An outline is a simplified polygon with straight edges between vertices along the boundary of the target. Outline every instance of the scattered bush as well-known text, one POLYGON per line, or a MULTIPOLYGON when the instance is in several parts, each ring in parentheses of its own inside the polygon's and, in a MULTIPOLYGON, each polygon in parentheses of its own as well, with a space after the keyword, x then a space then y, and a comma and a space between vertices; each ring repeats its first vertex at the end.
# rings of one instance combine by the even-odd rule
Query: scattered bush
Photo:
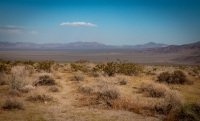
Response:
POLYGON ((51 86, 50 88, 49 86, 49 91, 54 92, 58 92, 59 90, 60 89, 56 86, 51 86))
POLYGON ((47 75, 43 75, 45 76, 40 76, 37 82, 36 81, 34 85, 36 86, 49 85, 55 85, 56 84, 55 80, 51 77, 47 75))
POLYGON ((174 71, 173 73, 165 72, 161 73, 158 77, 158 80, 156 81, 163 82, 171 83, 178 84, 191 83, 186 77, 184 73, 183 72, 178 70, 179 71, 174 71))
POLYGON ((0 61, 0 72, 7 72, 9 69, 9 65, 5 63, 1 63, 0 61))
POLYGON ((121 85, 126 85, 128 81, 127 80, 126 78, 121 77, 119 78, 118 78, 120 86, 121 85))
POLYGON ((54 61, 42 61, 44 62, 39 62, 37 67, 39 70, 43 70, 47 72, 51 72, 51 67, 54 63, 54 61))
POLYGON ((140 88, 140 92, 145 92, 148 96, 153 97, 164 97, 165 96, 165 92, 169 90, 165 85, 158 84, 151 82, 153 83, 143 83, 140 88))
POLYGON ((15 96, 20 96, 20 92, 16 89, 10 89, 8 93, 10 94, 8 95, 15 96))
POLYGON ((199 121, 200 119, 200 103, 198 102, 194 102, 190 103, 186 103, 180 107, 180 108, 177 113, 177 117, 179 120, 190 121, 199 121))
POLYGON ((8 98, 4 103, 2 106, 3 109, 24 109, 24 104, 20 101, 14 98, 8 98))
POLYGON ((41 102, 50 101, 54 100, 52 99, 54 98, 49 95, 42 93, 33 93, 32 95, 28 97, 28 101, 38 101, 41 102))
POLYGON ((76 73, 75 75, 71 77, 71 81, 84 81, 85 80, 85 76, 84 75, 80 73, 76 73))
POLYGON ((138 65, 134 64, 130 62, 109 62, 105 64, 101 63, 96 65, 93 69, 94 72, 102 71, 109 76, 113 76, 117 73, 128 75, 136 75, 140 73, 138 72, 142 72, 142 67, 138 65))
POLYGON ((85 93, 90 94, 94 91, 91 87, 87 86, 82 86, 78 89, 82 92, 85 93))
POLYGON ((8 84, 9 79, 9 75, 8 75, 4 73, 0 73, 0 85, 4 85, 8 84))
POLYGON ((140 71, 141 73, 142 71, 142 67, 138 65, 134 64, 130 62, 126 62, 128 63, 121 63, 118 65, 119 67, 118 73, 121 73, 127 75, 138 75, 140 71))
POLYGON ((99 93, 98 98, 98 99, 101 98, 108 100, 109 99, 115 99, 119 98, 120 95, 118 90, 110 88, 111 89, 104 89, 99 93))
POLYGON ((89 72, 90 68, 87 63, 71 63, 70 66, 73 72, 74 71, 81 71, 86 73, 89 72))
POLYGON ((27 85, 28 82, 27 81, 28 76, 29 78, 29 74, 25 67, 26 66, 14 66, 13 68, 12 66, 11 73, 11 80, 10 78, 9 82, 11 89, 15 89, 19 90, 26 85, 27 85))
POLYGON ((26 93, 27 93, 35 89, 35 87, 31 85, 26 85, 19 90, 26 93))

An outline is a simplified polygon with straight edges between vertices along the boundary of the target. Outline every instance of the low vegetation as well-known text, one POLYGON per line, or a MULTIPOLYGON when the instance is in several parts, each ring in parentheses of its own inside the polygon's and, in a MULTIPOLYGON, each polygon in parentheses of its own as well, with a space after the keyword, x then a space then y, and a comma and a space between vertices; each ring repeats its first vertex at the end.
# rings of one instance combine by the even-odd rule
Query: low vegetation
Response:
POLYGON ((13 109, 24 109, 24 104, 20 101, 14 98, 8 98, 4 103, 2 106, 3 109, 10 109, 8 110, 13 109))
POLYGON ((46 100, 46 102, 54 100, 53 99, 53 97, 47 94, 41 93, 34 93, 28 97, 27 100, 30 101, 41 102, 45 102, 46 100))
POLYGON ((40 76, 38 80, 39 81, 36 81, 34 85, 36 86, 49 85, 55 85, 56 84, 55 80, 51 77, 47 75, 42 75, 44 76, 40 76))
POLYGON ((174 73, 165 72, 161 73, 158 77, 158 81, 157 79, 158 82, 163 82, 175 84, 186 84, 186 83, 190 84, 192 82, 187 79, 185 74, 181 71, 177 70, 177 71, 172 72, 174 73))
POLYGON ((39 62, 37 68, 39 70, 43 70, 47 72, 51 72, 51 68, 54 63, 54 61, 41 61, 43 62, 39 62))
MULTIPOLYGON (((49 120, 53 120, 59 117, 68 117, 76 115, 82 113, 90 118, 91 109, 98 113, 99 117, 99 110, 104 111, 110 115, 109 112, 114 112, 113 115, 121 116, 125 113, 132 112, 125 117, 136 113, 141 114, 146 117, 153 116, 154 118, 169 121, 189 120, 196 121, 200 120, 200 116, 199 89, 200 81, 198 77, 199 73, 198 66, 186 66, 182 67, 178 66, 139 65, 131 62, 124 61, 97 63, 92 63, 84 60, 71 63, 56 63, 52 61, 35 62, 29 61, 0 61, 3 66, 0 66, 0 93, 1 97, 0 104, 0 120, 9 119, 5 115, 20 112, 22 116, 28 113, 32 117, 39 114, 33 113, 35 106, 37 107, 36 111, 49 120), (46 112, 45 116, 40 112, 46 112), (49 115, 54 114, 52 119, 49 115), (20 111, 17 109, 24 109, 20 111), (73 108, 73 115, 71 113, 73 108)), ((27 120, 34 120, 29 118, 24 117, 27 120)), ((96 116, 94 120, 99 120, 96 116)), ((11 115, 14 117, 17 115, 11 115)))

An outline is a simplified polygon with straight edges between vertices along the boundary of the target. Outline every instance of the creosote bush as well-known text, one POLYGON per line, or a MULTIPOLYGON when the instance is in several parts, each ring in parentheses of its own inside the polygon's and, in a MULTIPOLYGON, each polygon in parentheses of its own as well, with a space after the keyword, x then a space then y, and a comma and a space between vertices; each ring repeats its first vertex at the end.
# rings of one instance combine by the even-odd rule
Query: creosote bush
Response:
POLYGON ((195 102, 191 103, 188 103, 187 105, 187 103, 182 106, 181 107, 177 115, 178 119, 184 120, 199 121, 200 119, 200 103, 198 102, 195 103, 195 102))
POLYGON ((109 88, 107 89, 103 89, 100 93, 99 91, 98 99, 101 98, 108 100, 109 99, 115 99, 119 98, 120 94, 118 90, 113 88, 109 88))
POLYGON ((36 86, 49 85, 55 85, 56 84, 55 80, 51 77, 47 75, 43 75, 45 76, 40 76, 38 80, 39 81, 36 81, 34 85, 36 86))
POLYGON ((165 72, 161 73, 158 77, 157 81, 159 82, 163 82, 177 84, 181 84, 190 83, 188 84, 192 83, 187 79, 185 74, 181 71, 177 70, 177 71, 172 72, 174 73, 165 72))
POLYGON ((103 63, 97 64, 93 69, 94 72, 103 72, 109 76, 114 76, 117 72, 118 74, 133 75, 138 75, 140 71, 141 73, 143 69, 142 68, 142 67, 136 64, 129 62, 109 62, 104 64, 103 63))
POLYGON ((24 104, 20 101, 14 98, 8 98, 4 103, 2 106, 3 109, 24 109, 24 104))
POLYGON ((58 92, 59 90, 60 89, 56 86, 51 86, 50 88, 49 86, 49 91, 54 92, 58 92))
POLYGON ((40 102, 51 101, 53 100, 53 97, 49 95, 42 93, 34 93, 28 97, 27 100, 30 101, 36 101, 40 102))
POLYGON ((37 67, 39 70, 43 70, 47 72, 51 72, 51 67, 54 63, 54 61, 41 61, 43 62, 39 62, 37 67))
POLYGON ((74 70, 76 72, 77 71, 81 71, 85 73, 86 73, 90 71, 90 66, 89 68, 88 63, 85 63, 78 62, 74 63, 71 63, 70 66, 73 72, 74 70))
POLYGON ((140 88, 140 92, 145 92, 148 96, 153 97, 164 97, 165 96, 165 92, 169 90, 166 86, 161 84, 157 84, 153 82, 151 83, 143 83, 140 88))
POLYGON ((188 103, 184 103, 178 108, 169 114, 166 118, 166 120, 175 121, 177 120, 182 121, 199 121, 200 119, 200 102, 186 102, 188 103))
POLYGON ((81 73, 76 73, 71 77, 71 81, 84 81, 85 80, 85 76, 81 73))

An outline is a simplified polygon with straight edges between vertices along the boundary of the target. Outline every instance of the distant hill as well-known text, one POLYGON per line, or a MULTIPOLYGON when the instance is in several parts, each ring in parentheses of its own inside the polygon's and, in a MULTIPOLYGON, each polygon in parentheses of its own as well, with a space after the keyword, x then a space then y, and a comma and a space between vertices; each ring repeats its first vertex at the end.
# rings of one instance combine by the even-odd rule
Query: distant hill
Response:
POLYGON ((172 60, 173 61, 182 62, 186 62, 199 63, 200 65, 200 41, 198 42, 189 44, 179 45, 171 45, 166 47, 158 48, 153 48, 145 50, 144 52, 150 54, 168 54, 181 55, 181 57, 177 57, 172 60))
POLYGON ((79 42, 67 43, 54 43, 38 44, 34 43, 20 42, 13 43, 7 42, 0 42, 0 48, 3 49, 130 49, 141 50, 149 48, 157 48, 169 46, 165 44, 160 44, 152 42, 146 44, 136 45, 121 45, 123 46, 106 45, 101 43, 95 42, 87 42, 77 41, 79 42))

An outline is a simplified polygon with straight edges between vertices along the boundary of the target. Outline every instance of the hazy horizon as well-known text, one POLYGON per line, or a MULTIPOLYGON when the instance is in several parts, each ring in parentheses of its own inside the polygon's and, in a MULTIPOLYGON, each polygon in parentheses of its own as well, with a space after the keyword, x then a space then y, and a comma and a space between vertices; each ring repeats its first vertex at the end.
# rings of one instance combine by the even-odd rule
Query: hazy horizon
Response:
POLYGON ((0 42, 28 42, 41 44, 46 43, 70 43, 79 41, 86 42, 96 42, 108 45, 133 45, 144 44, 150 42, 169 44, 169 45, 174 44, 178 45, 192 43, 200 41, 200 1, 196 0, 129 0, 71 0, 0 0, 0 42))

